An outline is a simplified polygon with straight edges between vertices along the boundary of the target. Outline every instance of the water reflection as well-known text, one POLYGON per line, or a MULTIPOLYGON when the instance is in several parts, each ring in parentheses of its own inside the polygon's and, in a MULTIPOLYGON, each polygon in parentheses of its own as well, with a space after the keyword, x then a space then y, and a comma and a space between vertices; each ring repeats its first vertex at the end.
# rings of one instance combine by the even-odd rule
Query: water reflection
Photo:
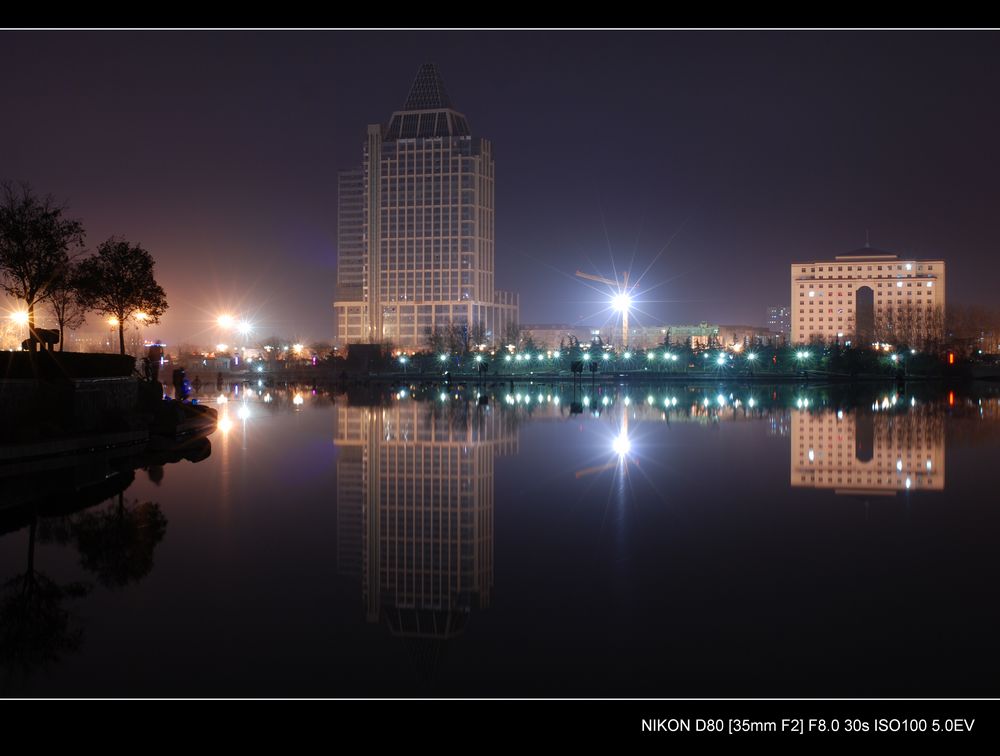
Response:
POLYGON ((444 640, 462 633, 472 612, 490 607, 493 586, 494 456, 517 453, 517 431, 513 416, 476 403, 427 404, 407 400, 377 407, 338 406, 336 444, 339 449, 337 476, 338 571, 359 578, 368 622, 385 622, 392 633, 402 637, 444 640))
POLYGON ((33 516, 30 520, 25 571, 6 580, 0 588, 0 667, 3 684, 0 688, 3 692, 16 691, 28 679, 35 669, 59 661, 63 656, 77 651, 82 643, 83 632, 82 623, 75 611, 63 604, 88 594, 90 586, 77 582, 60 584, 37 569, 35 563, 38 518, 33 516))
POLYGON ((164 466, 184 459, 197 462, 209 457, 212 446, 206 437, 200 436, 172 441, 123 438, 98 438, 105 448, 0 465, 0 535, 26 531, 26 570, 0 582, 0 680, 4 691, 16 692, 28 683, 34 672, 80 650, 85 632, 74 601, 93 593, 93 586, 87 581, 59 582, 36 564, 36 544, 54 544, 74 547, 81 567, 104 587, 119 588, 142 581, 153 569, 154 551, 166 533, 167 519, 157 502, 126 499, 124 492, 134 483, 136 469, 144 469, 155 486, 164 482, 164 466))
POLYGON ((791 418, 791 486, 833 489, 838 494, 892 495, 899 491, 945 490, 945 442, 944 419, 940 412, 931 406, 907 406, 898 412, 878 411, 864 407, 813 412, 797 409, 791 418))
MULTIPOLYGON (((888 695, 997 693, 996 607, 980 600, 1000 576, 990 466, 1000 445, 1000 392, 991 387, 691 385, 406 384, 380 391, 359 386, 334 395, 302 385, 230 388, 221 411, 232 423, 206 464, 169 469, 170 458, 111 451, 107 460, 62 475, 37 469, 18 483, 0 474, 0 661, 6 682, 29 675, 35 685, 5 689, 47 695, 416 695, 483 695, 888 695), (845 506, 832 492, 893 495, 878 507, 845 506)), ((204 460, 208 447, 184 453, 204 460)))

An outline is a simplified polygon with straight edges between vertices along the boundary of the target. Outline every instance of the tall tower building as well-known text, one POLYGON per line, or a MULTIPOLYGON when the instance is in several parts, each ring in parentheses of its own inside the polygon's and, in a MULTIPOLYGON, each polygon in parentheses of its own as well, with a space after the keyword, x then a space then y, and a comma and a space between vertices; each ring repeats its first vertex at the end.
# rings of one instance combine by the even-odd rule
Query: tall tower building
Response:
POLYGON ((351 169, 338 172, 338 259, 336 301, 344 304, 338 309, 337 333, 342 335, 339 343, 363 341, 367 338, 364 314, 366 261, 364 192, 364 175, 361 169, 351 169))
POLYGON ((339 243, 347 246, 338 250, 337 327, 338 343, 388 343, 400 349, 425 349, 435 334, 473 344, 500 342, 518 318, 517 296, 494 289, 495 207, 493 147, 488 139, 473 137, 466 117, 454 108, 435 65, 421 66, 403 108, 393 113, 387 126, 368 125, 361 168, 340 173, 338 217, 348 219, 348 236, 352 238, 358 201, 362 206, 360 247, 338 236, 339 243), (357 276, 359 258, 362 262, 360 287, 357 276))

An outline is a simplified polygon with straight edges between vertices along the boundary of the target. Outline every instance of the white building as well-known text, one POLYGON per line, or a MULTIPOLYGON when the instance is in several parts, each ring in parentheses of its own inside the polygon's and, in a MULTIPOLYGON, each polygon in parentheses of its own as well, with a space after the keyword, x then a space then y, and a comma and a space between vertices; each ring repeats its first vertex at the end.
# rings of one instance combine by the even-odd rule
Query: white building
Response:
POLYGON ((792 344, 803 344, 818 340, 861 345, 878 341, 893 344, 919 345, 942 337, 945 300, 945 264, 943 260, 904 259, 892 254, 866 248, 849 255, 838 256, 833 260, 798 262, 791 264, 792 344))

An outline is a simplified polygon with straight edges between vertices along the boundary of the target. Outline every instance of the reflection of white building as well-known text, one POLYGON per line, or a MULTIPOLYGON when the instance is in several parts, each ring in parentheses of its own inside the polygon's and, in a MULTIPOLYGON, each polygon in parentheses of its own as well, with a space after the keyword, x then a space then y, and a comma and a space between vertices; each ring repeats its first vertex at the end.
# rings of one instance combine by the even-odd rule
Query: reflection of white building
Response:
POLYGON ((384 620, 395 634, 412 637, 450 638, 462 631, 470 611, 490 605, 493 579, 494 456, 516 447, 516 436, 509 424, 514 418, 488 407, 450 405, 438 406, 403 400, 386 407, 339 407, 335 443, 339 450, 337 466, 338 568, 342 573, 361 576, 369 622, 384 620))
POLYGON ((907 490, 943 490, 945 485, 945 449, 943 419, 918 409, 907 411, 870 411, 864 410, 814 412, 799 410, 791 413, 791 486, 830 488, 839 493, 889 494, 907 490))

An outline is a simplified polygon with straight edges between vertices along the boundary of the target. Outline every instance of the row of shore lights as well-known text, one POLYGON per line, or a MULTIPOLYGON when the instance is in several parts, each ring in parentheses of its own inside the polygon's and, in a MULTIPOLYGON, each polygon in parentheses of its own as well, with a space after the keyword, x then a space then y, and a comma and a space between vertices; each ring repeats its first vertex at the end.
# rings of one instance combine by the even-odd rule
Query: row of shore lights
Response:
MULTIPOLYGON (((525 353, 512 354, 504 354, 504 362, 531 363, 532 355, 525 353)), ((720 352, 715 359, 717 365, 724 366, 733 360, 741 350, 735 348, 732 353, 720 352)), ((537 361, 542 362, 548 359, 561 359, 561 351, 551 351, 544 353, 537 353, 537 361)), ((808 350, 799 350, 794 353, 797 361, 809 360, 813 354, 808 350)), ((663 352, 663 361, 677 362, 680 358, 676 353, 663 352)), ((747 352, 745 356, 747 362, 752 363, 758 359, 758 354, 753 352, 747 352)), ((612 353, 604 350, 601 354, 601 360, 607 362, 611 360, 612 353)), ((657 360, 657 352, 651 351, 646 354, 647 360, 651 362, 657 360)), ((590 352, 584 351, 581 359, 586 363, 592 359, 590 352)), ((622 355, 623 360, 631 360, 634 356, 631 351, 625 351, 622 355)), ((443 353, 438 356, 441 363, 446 363, 449 359, 449 354, 443 353)), ((403 366, 408 363, 409 359, 405 354, 399 356, 399 361, 403 366)), ((890 357, 894 363, 903 357, 895 353, 890 357)), ((474 359, 478 363, 482 362, 483 354, 477 354, 474 359)), ((704 358, 709 360, 711 353, 705 351, 704 358)), ((911 354, 916 354, 916 350, 911 348, 911 354)))
MULTIPOLYGON (((531 363, 532 355, 525 353, 512 354, 504 354, 505 363, 516 362, 531 363)), ((537 353, 537 361, 542 362, 548 359, 560 359, 562 355, 560 351, 537 353)), ((676 353, 663 352, 663 360, 676 362, 680 359, 676 353)), ((606 362, 611 360, 612 352, 604 351, 600 359, 606 362)), ((654 361, 657 357, 657 352, 647 352, 647 361, 654 361)), ((634 356, 631 351, 627 351, 622 354, 622 359, 631 360, 634 356)), ((448 362, 449 354, 441 353, 438 360, 443 363, 448 362)), ((747 353, 746 358, 751 362, 757 360, 757 353, 747 353)), ((586 351, 582 355, 582 359, 585 363, 591 360, 591 353, 586 351)), ((409 359, 406 355, 399 355, 399 362, 404 365, 408 363, 409 359)), ((717 359, 719 365, 725 364, 727 358, 721 353, 717 359)), ((476 362, 482 362, 483 354, 478 354, 474 357, 476 362)), ((710 356, 706 353, 706 358, 710 356)))

